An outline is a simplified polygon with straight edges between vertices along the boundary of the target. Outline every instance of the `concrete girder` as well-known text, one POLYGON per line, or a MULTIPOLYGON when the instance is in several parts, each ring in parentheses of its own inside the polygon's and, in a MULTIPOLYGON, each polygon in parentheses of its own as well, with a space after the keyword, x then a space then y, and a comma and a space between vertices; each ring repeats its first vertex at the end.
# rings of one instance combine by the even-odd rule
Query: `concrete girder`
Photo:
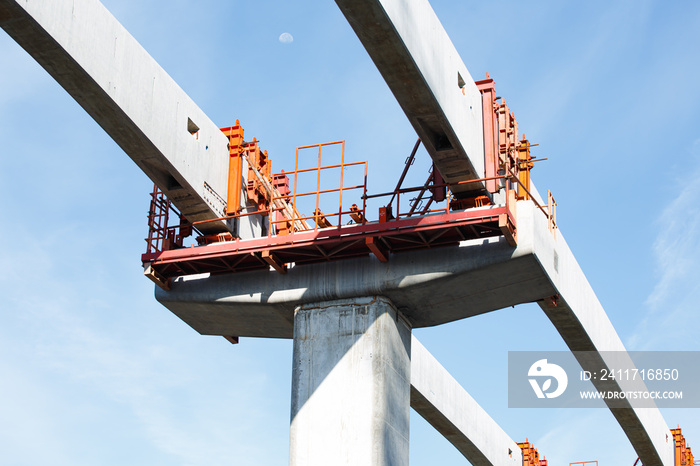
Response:
POLYGON ((521 466, 523 462, 521 449, 461 386, 413 335, 411 342, 411 407, 458 449, 473 466, 521 466))
MULTIPOLYGON (((202 334, 291 338, 293 329, 293 311, 300 304, 374 295, 386 296, 411 323, 413 328, 437 325, 526 302, 538 302, 572 351, 625 351, 624 346, 560 232, 550 233, 547 219, 530 200, 517 203, 518 247, 510 247, 503 237, 466 241, 458 246, 392 255, 386 264, 372 257, 293 267, 283 276, 274 272, 252 272, 227 275, 181 277, 173 280, 171 291, 156 290, 156 299, 202 334), (557 306, 551 307, 555 295, 557 306)), ((646 466, 673 466, 673 449, 665 439, 669 431, 658 409, 626 407, 611 410, 646 466)), ((607 362, 602 358, 579 361, 584 370, 599 371, 607 362)))
MULTIPOLYGON (((446 182, 451 183, 485 177, 482 108, 481 96, 470 74, 432 8, 428 0, 335 0, 339 7, 372 59, 428 151, 446 182)), ((451 187, 457 198, 469 192, 484 190, 483 183, 468 183, 451 187)))
MULTIPOLYGON (((221 198, 225 198, 228 184, 228 140, 219 129, 98 0, 70 0, 34 1, 0 0, 0 26, 42 66, 63 87, 158 186, 191 222, 222 217, 225 207, 205 188, 205 183, 221 198)), ((223 222, 203 224, 200 229, 207 232, 218 232, 228 230, 223 222)))

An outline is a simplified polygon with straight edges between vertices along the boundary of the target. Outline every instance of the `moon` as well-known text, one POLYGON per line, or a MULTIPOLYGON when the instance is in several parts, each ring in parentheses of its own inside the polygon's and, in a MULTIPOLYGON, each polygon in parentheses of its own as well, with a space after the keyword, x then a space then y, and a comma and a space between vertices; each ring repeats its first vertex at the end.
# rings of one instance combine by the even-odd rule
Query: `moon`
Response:
POLYGON ((294 38, 293 37, 290 33, 286 32, 283 32, 279 37, 279 41, 282 43, 289 43, 293 42, 294 38))

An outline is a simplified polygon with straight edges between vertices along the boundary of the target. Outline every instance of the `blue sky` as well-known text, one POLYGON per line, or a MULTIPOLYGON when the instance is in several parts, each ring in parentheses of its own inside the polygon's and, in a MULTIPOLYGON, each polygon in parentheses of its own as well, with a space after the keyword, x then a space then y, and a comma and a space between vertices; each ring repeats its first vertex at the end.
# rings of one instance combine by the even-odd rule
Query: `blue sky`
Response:
MULTIPOLYGON (((287 464, 292 342, 246 338, 236 347, 221 338, 200 336, 154 300, 152 284, 142 277, 139 258, 145 247, 149 181, 92 120, 4 31, 0 35, 0 206, 4 221, 0 236, 0 447, 7 465, 180 465, 225 464, 265 465, 287 464)), ((474 78, 481 79, 488 70, 531 142, 540 144, 534 154, 549 160, 538 164, 532 176, 540 191, 551 189, 559 203, 559 225, 628 350, 700 350, 699 284, 700 192, 700 3, 691 1, 489 2, 435 0, 432 4, 474 78)), ((334 2, 212 2, 108 0, 103 2, 216 123, 225 127, 238 120, 270 153, 274 171, 292 166, 295 146, 346 139, 348 159, 370 160, 370 191, 391 189, 415 140, 415 134, 334 2), (293 35, 293 42, 283 43, 277 39, 284 31, 293 35)), ((508 350, 565 350, 560 337, 538 307, 526 304, 432 329, 415 330, 415 334, 515 441, 530 440, 554 465, 596 458, 602 466, 632 464, 637 456, 607 410, 507 409, 506 368, 508 350)), ((411 426, 411 464, 465 464, 460 454, 415 414, 411 426)), ((663 410, 668 426, 682 425, 692 446, 700 444, 698 410, 663 410)), ((427 165, 421 164, 412 179, 422 183, 427 165)))

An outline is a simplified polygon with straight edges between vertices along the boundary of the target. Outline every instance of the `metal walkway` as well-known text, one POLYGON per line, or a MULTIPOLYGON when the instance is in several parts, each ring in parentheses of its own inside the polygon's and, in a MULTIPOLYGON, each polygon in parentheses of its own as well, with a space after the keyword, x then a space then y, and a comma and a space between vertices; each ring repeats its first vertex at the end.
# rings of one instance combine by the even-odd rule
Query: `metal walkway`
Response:
POLYGON ((483 207, 448 213, 412 217, 385 222, 373 222, 297 232, 254 239, 232 241, 144 254, 141 261, 148 263, 157 274, 166 279, 177 276, 207 273, 215 274, 267 269, 271 266, 280 272, 284 272, 288 263, 304 264, 362 256, 374 253, 381 262, 387 261, 390 253, 454 245, 465 240, 503 235, 515 221, 505 205, 483 207))

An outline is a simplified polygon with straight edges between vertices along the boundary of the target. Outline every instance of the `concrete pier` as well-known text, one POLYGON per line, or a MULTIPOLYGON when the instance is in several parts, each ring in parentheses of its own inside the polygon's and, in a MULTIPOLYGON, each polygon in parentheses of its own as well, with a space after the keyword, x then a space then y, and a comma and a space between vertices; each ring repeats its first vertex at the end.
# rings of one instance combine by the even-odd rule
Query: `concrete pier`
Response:
POLYGON ((409 452, 410 382, 411 327, 388 299, 380 296, 373 296, 300 305, 295 311, 290 449, 290 466, 363 465, 371 466, 390 465, 395 466, 408 465, 409 452))

